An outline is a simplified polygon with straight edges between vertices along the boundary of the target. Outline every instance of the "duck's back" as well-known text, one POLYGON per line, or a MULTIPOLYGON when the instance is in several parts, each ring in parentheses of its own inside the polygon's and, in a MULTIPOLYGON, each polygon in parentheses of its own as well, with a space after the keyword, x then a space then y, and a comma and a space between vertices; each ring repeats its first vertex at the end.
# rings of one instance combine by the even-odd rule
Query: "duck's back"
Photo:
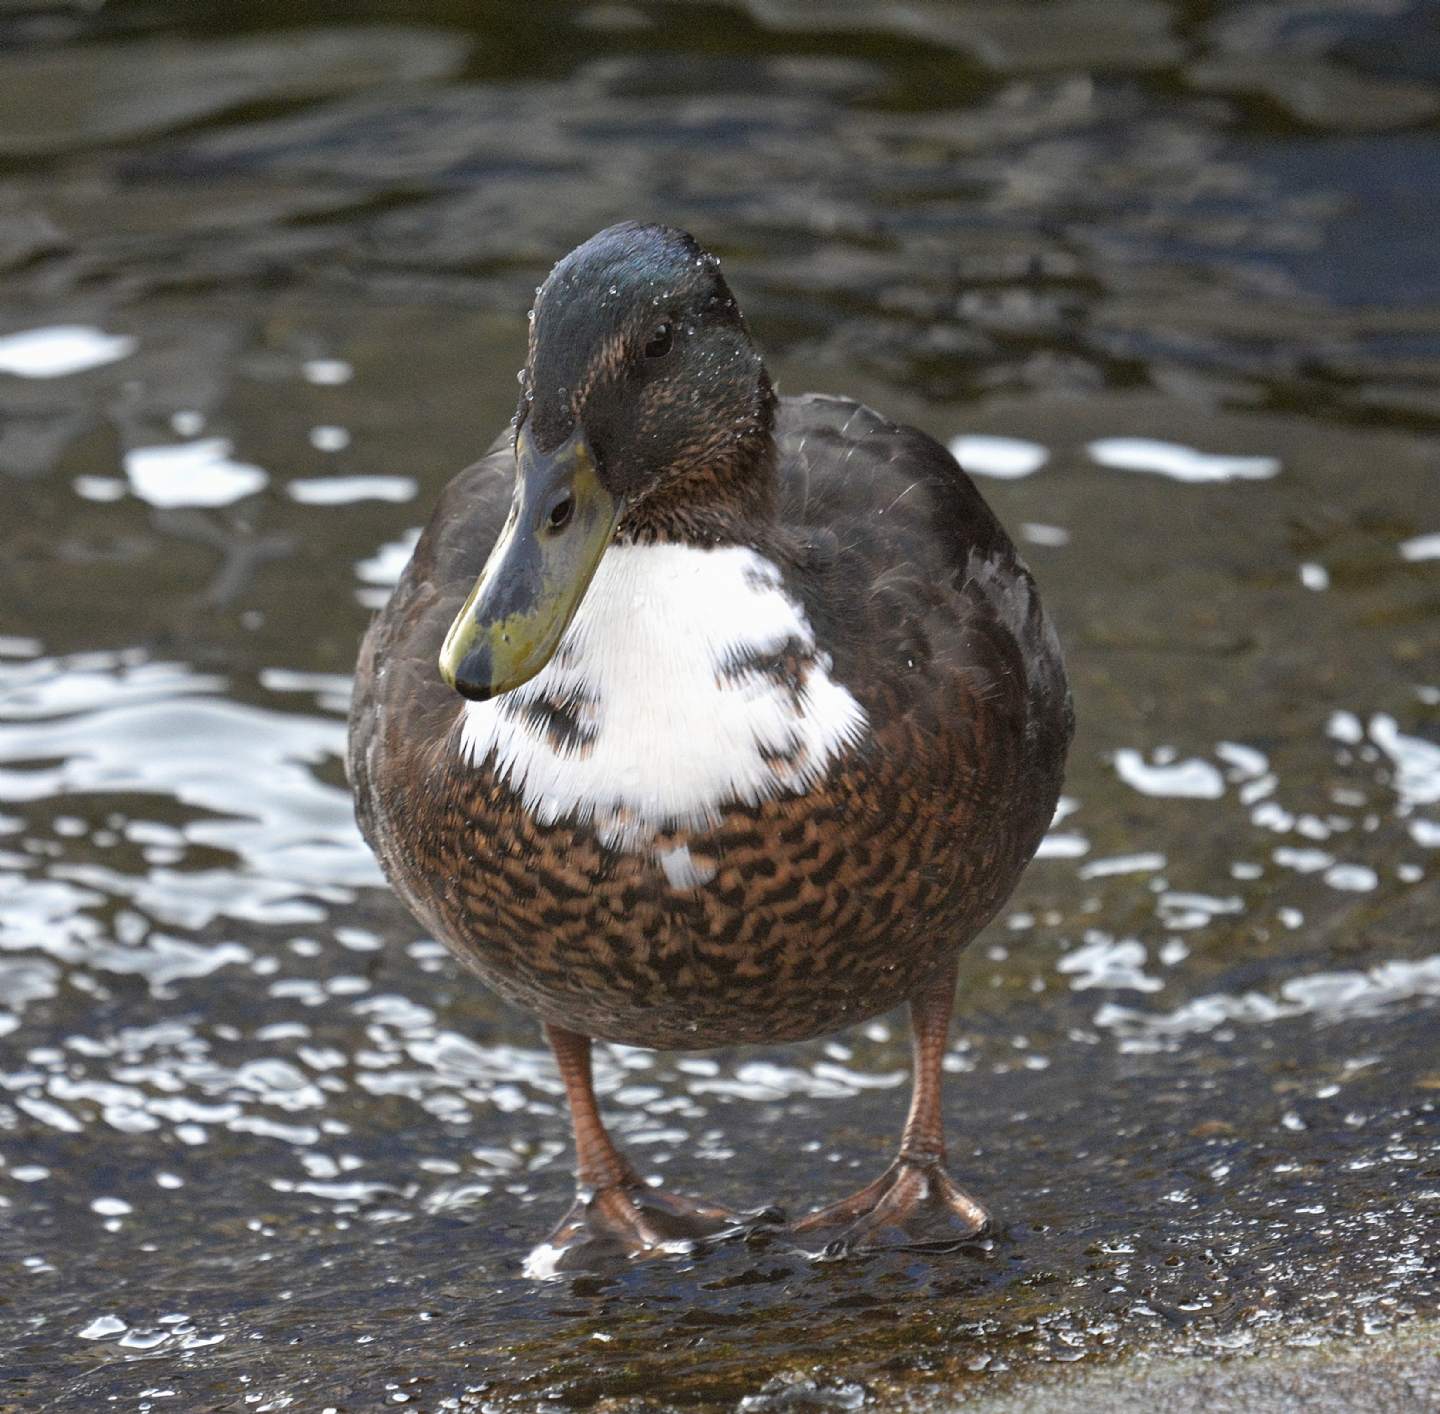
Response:
POLYGON ((811 395, 782 401, 777 426, 781 495, 780 518, 811 551, 793 582, 834 655, 838 677, 855 685, 876 722, 918 713, 955 725, 963 710, 949 695, 956 675, 985 697, 978 717, 1021 729, 1026 772, 1039 792, 1057 792, 1074 720, 1060 646, 1028 571, 977 489, 946 449, 917 429, 896 423, 849 399, 811 395))
POLYGON ((1053 814, 1072 723, 1060 650, 1027 571, 974 487, 939 444, 845 399, 782 399, 777 418, 779 501, 776 529, 748 547, 612 547, 555 662, 531 689, 468 708, 440 679, 435 663, 444 634, 483 565, 510 503, 511 461, 506 443, 450 483, 391 602, 367 634, 357 677, 349 761, 362 828, 402 896, 451 947, 504 995, 558 1025, 631 1044, 688 1046, 800 1038, 876 1014, 910 995, 992 917, 1009 893, 1053 814), (624 653, 646 655, 649 687, 628 680, 624 653), (673 637, 644 637, 651 614, 673 637))

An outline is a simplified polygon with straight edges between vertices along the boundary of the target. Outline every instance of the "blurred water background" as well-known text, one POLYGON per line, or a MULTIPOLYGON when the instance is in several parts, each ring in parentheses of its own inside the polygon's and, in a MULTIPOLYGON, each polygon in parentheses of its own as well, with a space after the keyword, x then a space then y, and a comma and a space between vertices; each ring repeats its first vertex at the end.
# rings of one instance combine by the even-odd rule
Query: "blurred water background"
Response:
MULTIPOLYGON (((840 1410, 1012 1400, 1119 1358, 1175 1353, 1209 1381, 1269 1353, 1433 1328, 1440 1277, 1440 6, 1402 1, 851 3, 829 0, 521 4, 0 0, 0 1409, 840 1410), (1068 649, 1081 723, 1062 815, 1010 906, 964 961, 947 1103, 956 1169, 1010 1224, 989 1250, 815 1264, 777 1242, 537 1285, 518 1262, 569 1196, 563 1097, 533 1025, 464 978, 387 894, 353 826, 339 759, 353 652, 438 490, 510 417, 532 287, 581 238, 627 216, 684 225, 718 253, 783 390, 855 394, 955 445, 1029 556, 1068 649)), ((606 1108, 648 1173, 738 1205, 838 1195, 883 1165, 906 1097, 903 1018, 804 1046, 686 1056, 610 1051, 599 1069, 606 1108)), ((1412 1367, 1393 1408, 1431 1407, 1412 1367)))

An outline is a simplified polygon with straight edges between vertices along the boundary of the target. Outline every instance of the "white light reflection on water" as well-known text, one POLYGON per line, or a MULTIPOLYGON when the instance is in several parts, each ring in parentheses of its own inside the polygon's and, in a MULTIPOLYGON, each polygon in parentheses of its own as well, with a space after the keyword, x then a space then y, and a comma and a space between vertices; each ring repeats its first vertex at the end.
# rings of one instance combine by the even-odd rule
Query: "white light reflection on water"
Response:
POLYGON ((325 904, 351 901, 357 888, 380 883, 379 873, 354 824, 348 792, 316 775, 343 750, 344 723, 334 717, 274 711, 225 698, 222 680, 130 653, 0 664, 0 799, 21 807, 65 800, 72 813, 99 815, 86 855, 116 851, 124 867, 64 852, 52 863, 47 842, 31 839, 0 880, 0 922, 7 951, 33 950, 23 978, 10 971, 9 1006, 47 988, 46 959, 144 977, 156 988, 250 959, 250 949, 235 941, 204 946, 161 930, 192 932, 222 918, 254 924, 323 921, 325 904), (103 925, 97 915, 118 904, 123 908, 103 925), (146 819, 148 801, 161 819, 146 819))
POLYGON ((1432 533, 1413 538, 1402 543, 1399 547, 1400 555, 1408 561, 1415 562, 1440 558, 1440 533, 1432 533))
POLYGON ((1090 848, 1089 841, 1082 835, 1072 832, 1052 832, 1043 837, 1034 857, 1041 859, 1052 858, 1076 858, 1085 855, 1090 848))
POLYGON ((1185 445, 1138 437, 1110 437, 1091 442, 1087 448, 1092 460, 1110 469, 1152 473, 1186 483, 1212 483, 1239 480, 1264 480, 1278 475, 1282 465, 1277 457, 1206 453, 1185 445))
POLYGON ((1151 873, 1165 869, 1167 861, 1165 855, 1153 852, 1143 852, 1129 855, 1113 856, 1090 861, 1079 869, 1078 874, 1083 881, 1116 875, 1151 873))
POLYGON ((227 505, 259 491, 269 482, 268 473, 256 466, 232 459, 233 444, 225 438, 213 438, 170 446, 137 447, 125 453, 124 466, 134 495, 158 508, 191 507, 215 507, 227 505))
POLYGON ((1095 1024, 1116 1034, 1124 1051, 1154 1051, 1174 1047, 1184 1036, 1213 1031, 1226 1023, 1266 1023, 1307 1014, 1324 1023, 1371 1015, 1399 1002, 1440 997, 1440 954, 1418 961, 1396 960, 1384 962, 1364 971, 1323 972, 1284 981, 1275 995, 1254 990, 1240 995, 1212 994, 1192 998, 1169 1012, 1147 1012, 1110 1003, 1101 1006, 1095 1014, 1095 1024))
POLYGON ((336 476, 292 481, 287 488, 291 498, 303 504, 321 506, 348 504, 366 500, 376 500, 400 503, 413 499, 418 489, 415 479, 403 476, 357 475, 353 476, 336 476))
POLYGON ((94 326, 78 325, 57 325, 27 330, 0 338, 0 372, 30 379, 47 379, 73 375, 120 360, 132 354, 138 346, 138 339, 124 335, 109 335, 94 326))
POLYGON ((349 382, 354 376, 353 366, 346 361, 336 358, 315 358, 303 362, 301 371, 305 381, 318 386, 338 386, 349 382))
POLYGON ((341 426, 328 424, 311 427, 308 438, 312 447, 322 452, 338 452, 347 449, 352 441, 348 429, 341 426))
POLYGON ((1440 960, 1392 959, 1366 971, 1313 972, 1296 978, 1287 974, 1323 964, 1323 954, 1308 952, 1302 931, 1327 917, 1316 886, 1340 895, 1369 894, 1422 883, 1427 871, 1415 862, 1389 863, 1398 839, 1440 845, 1440 827, 1418 812, 1440 800, 1440 745, 1401 729, 1391 715, 1334 711, 1323 726, 1335 775, 1300 800, 1285 801, 1285 769, 1257 747, 1229 740, 1215 744, 1212 761, 1161 746, 1150 758, 1130 747, 1114 753, 1116 773, 1128 786, 1196 819, 1197 810, 1213 817, 1207 830, 1281 840, 1231 864, 1235 893, 1172 885, 1168 876, 1186 877, 1190 852, 1178 848, 1097 859, 1074 866, 1078 877, 1108 891, 1088 904, 1098 913, 1139 891, 1125 876, 1166 871, 1149 882, 1154 900, 1152 922, 1128 938, 1090 927, 1054 963, 1072 991, 1101 990, 1150 994, 1154 1012, 1108 1000, 1094 1019, 1126 1051, 1173 1049, 1187 1036, 1213 1031, 1229 1022, 1265 1023, 1309 1015, 1321 1020, 1367 1016, 1394 1003, 1440 996, 1440 960), (1247 937, 1266 943, 1273 983, 1239 995, 1203 990, 1216 965, 1247 937), (1283 953, 1272 953, 1277 925, 1298 940, 1283 953), (1385 810, 1376 785, 1390 796, 1385 810))
POLYGON ((1001 479, 1016 479, 1028 476, 1039 470, 1048 461, 1049 451, 1043 445, 1030 441, 1011 437, 976 434, 959 435, 949 442, 948 449, 968 474, 1001 479))
POLYGON ((1176 762, 1171 752, 1164 748, 1157 752, 1153 762, 1146 762, 1139 752, 1131 748, 1123 748, 1114 753, 1115 768, 1122 781, 1143 794, 1152 796, 1211 799, 1224 795, 1224 782, 1220 772, 1212 763, 1196 758, 1176 762))
POLYGON ((1427 740, 1400 732, 1394 718, 1387 714, 1375 714, 1370 720, 1369 737, 1389 758, 1395 769, 1391 784, 1404 805, 1410 806, 1440 803, 1440 746, 1427 740))
POLYGON ((1144 973, 1148 950, 1136 939, 1117 939, 1099 930, 1088 930, 1082 945, 1062 957, 1057 965, 1057 970, 1070 976, 1072 989, 1110 988, 1148 993, 1158 992, 1164 985, 1162 980, 1144 973))

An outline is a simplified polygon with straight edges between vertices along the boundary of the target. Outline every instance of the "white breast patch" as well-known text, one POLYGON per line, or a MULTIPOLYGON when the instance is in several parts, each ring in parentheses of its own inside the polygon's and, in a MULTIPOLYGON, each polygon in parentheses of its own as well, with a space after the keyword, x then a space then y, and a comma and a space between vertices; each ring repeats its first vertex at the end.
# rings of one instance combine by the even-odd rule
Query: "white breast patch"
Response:
POLYGON ((668 545, 615 545, 608 549, 554 658, 534 679, 498 699, 465 704, 461 748, 475 765, 492 758, 501 777, 544 824, 570 814, 593 823, 605 842, 614 847, 645 848, 663 827, 698 829, 715 824, 725 806, 803 792, 823 776, 833 761, 862 737, 866 713, 850 692, 830 676, 831 658, 818 650, 804 610, 785 593, 777 565, 746 547, 702 548, 668 545))

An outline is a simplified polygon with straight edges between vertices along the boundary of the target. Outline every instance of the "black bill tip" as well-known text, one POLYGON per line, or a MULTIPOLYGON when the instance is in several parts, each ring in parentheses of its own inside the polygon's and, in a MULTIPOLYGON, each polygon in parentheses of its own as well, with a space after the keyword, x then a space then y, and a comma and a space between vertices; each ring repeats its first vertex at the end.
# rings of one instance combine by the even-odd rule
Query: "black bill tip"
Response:
POLYGON ((493 657, 489 643, 479 643, 467 653, 457 666, 453 682, 454 689, 463 697, 470 701, 483 702, 496 696, 493 657))

